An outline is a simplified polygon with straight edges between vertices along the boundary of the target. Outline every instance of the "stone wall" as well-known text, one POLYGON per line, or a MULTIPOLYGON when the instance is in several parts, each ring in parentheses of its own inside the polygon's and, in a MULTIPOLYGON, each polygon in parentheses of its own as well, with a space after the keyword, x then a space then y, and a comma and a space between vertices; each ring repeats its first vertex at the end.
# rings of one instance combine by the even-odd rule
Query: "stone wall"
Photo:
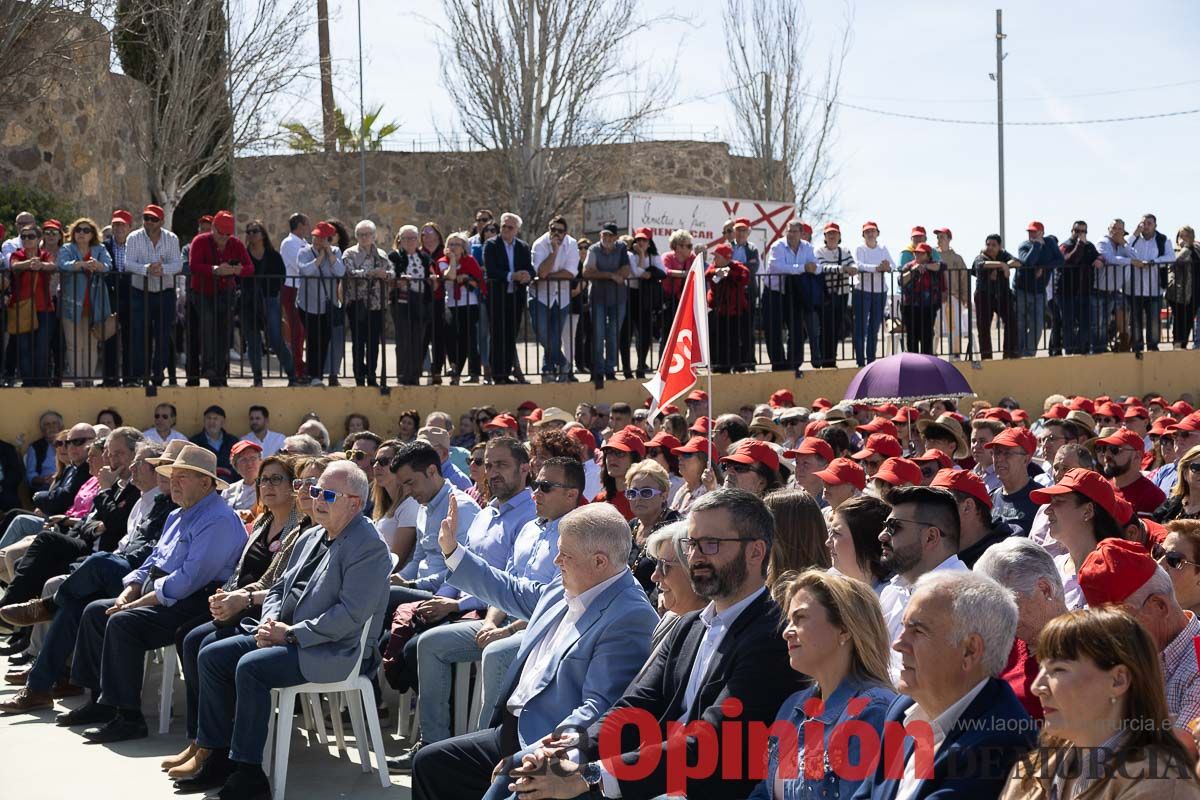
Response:
MULTIPOLYGON (((423 153, 375 152, 366 154, 366 215, 381 227, 380 242, 389 242, 395 229, 402 224, 436 220, 444 232, 469 227, 475 208, 488 207, 500 213, 496 198, 501 195, 499 178, 485 153, 423 153)), ((281 238, 287 217, 296 210, 315 216, 336 216, 351 225, 361 217, 359 154, 270 155, 238 159, 235 165, 235 190, 240 224, 255 216, 265 221, 274 238, 281 238)), ((727 144, 691 141, 658 141, 605 146, 611 152, 600 175, 589 176, 586 196, 632 191, 709 196, 754 197, 753 191, 734 177, 748 173, 737 165, 743 158, 730 155, 727 144)), ((582 218, 582 204, 571 216, 573 223, 582 218)))
POLYGON ((102 26, 88 17, 77 17, 86 44, 73 55, 72 68, 64 71, 26 108, 8 106, 0 120, 0 183, 16 182, 57 195, 74 206, 80 213, 96 217, 101 224, 107 223, 107 214, 117 207, 140 209, 148 199, 146 171, 138 157, 128 120, 132 115, 149 113, 145 88, 129 77, 109 72, 110 41, 102 26))

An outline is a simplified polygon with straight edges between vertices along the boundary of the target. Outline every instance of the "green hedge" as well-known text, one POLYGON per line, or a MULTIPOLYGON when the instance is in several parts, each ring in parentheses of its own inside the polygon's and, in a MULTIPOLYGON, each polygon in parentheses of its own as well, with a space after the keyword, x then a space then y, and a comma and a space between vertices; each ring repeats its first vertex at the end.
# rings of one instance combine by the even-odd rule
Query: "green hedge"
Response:
POLYGON ((78 216, 74 206, 66 200, 43 191, 19 184, 5 183, 0 185, 0 224, 4 225, 7 231, 6 238, 15 235, 15 217, 23 211, 29 211, 35 215, 39 223, 47 219, 54 218, 60 220, 66 226, 78 216))

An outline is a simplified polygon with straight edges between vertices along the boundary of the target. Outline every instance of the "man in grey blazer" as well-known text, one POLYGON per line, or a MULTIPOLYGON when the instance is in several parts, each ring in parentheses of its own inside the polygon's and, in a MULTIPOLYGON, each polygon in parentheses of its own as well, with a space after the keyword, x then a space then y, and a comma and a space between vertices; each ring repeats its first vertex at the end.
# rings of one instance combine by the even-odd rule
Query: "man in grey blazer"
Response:
POLYGON ((488 729, 424 746, 416 752, 413 767, 413 791, 415 800, 476 797, 507 797, 509 757, 519 764, 522 751, 563 726, 585 728, 609 710, 648 658, 651 634, 659 618, 627 566, 631 542, 628 524, 609 503, 580 507, 561 518, 559 529, 558 577, 546 585, 495 569, 459 544, 454 534, 453 506, 438 539, 450 571, 447 582, 513 615, 530 619, 523 643, 507 675, 488 729))
POLYGON ((197 665, 200 674, 198 756, 204 765, 194 777, 175 783, 183 791, 199 791, 222 786, 222 800, 245 800, 269 797, 269 784, 261 766, 271 708, 271 689, 307 683, 342 681, 358 669, 369 671, 378 665, 377 643, 385 618, 390 562, 385 544, 361 512, 369 491, 366 475, 350 461, 332 462, 313 488, 313 518, 317 525, 303 534, 295 546, 281 579, 272 586, 262 608, 261 622, 243 621, 244 634, 216 642, 201 651, 197 665), (362 664, 358 664, 360 639, 369 618, 371 627, 362 664))

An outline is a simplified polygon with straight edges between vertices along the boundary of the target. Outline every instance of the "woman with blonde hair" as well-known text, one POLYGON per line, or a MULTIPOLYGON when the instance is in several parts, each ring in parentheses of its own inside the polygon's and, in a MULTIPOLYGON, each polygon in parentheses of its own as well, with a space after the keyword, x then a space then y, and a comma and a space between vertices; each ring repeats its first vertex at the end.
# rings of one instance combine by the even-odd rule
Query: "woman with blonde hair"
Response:
POLYGON ((1177 519, 1200 519, 1200 445, 1190 448, 1179 460, 1177 468, 1177 480, 1168 498, 1155 510, 1153 517, 1157 522, 1164 523, 1177 519))
MULTIPOLYGON (((889 677, 889 637, 879 602, 871 589, 860 581, 812 568, 798 575, 790 573, 781 577, 779 596, 786 626, 782 634, 787 644, 791 668, 814 679, 812 685, 784 700, 775 722, 789 722, 796 730, 768 738, 766 778, 750 796, 751 800, 781 800, 794 797, 851 797, 863 779, 853 780, 845 767, 862 763, 862 737, 834 733, 852 718, 858 726, 867 725, 878 734, 882 733, 887 710, 896 696, 889 677), (826 758, 823 775, 811 777, 811 765, 799 754, 806 732, 801 732, 810 715, 820 718, 824 723, 824 751, 830 752, 830 739, 841 740, 840 758, 826 758), (809 700, 820 702, 820 711, 812 711, 809 700)), ((857 770, 865 777, 870 770, 857 770)))
POLYGON ((635 516, 629 522, 633 539, 629 560, 629 565, 638 581, 649 594, 653 594, 655 586, 652 577, 655 567, 655 557, 647 548, 649 535, 663 526, 681 520, 681 515, 668 506, 670 482, 668 472, 651 458, 630 465, 625 475, 625 495, 635 516))
POLYGON ((110 302, 100 274, 113 268, 111 258, 100 237, 100 230, 95 221, 89 218, 79 218, 69 226, 67 244, 59 251, 57 265, 61 274, 60 291, 60 316, 65 353, 63 377, 73 379, 76 387, 90 386, 96 373, 100 340, 95 334, 93 326, 102 327, 111 312, 110 302))
POLYGON ((829 568, 831 564, 829 553, 826 548, 827 528, 824 517, 815 499, 805 490, 801 488, 775 490, 763 498, 775 519, 775 532, 766 579, 767 586, 772 589, 779 585, 780 577, 786 573, 795 573, 814 568, 824 570, 829 568))
POLYGON ((1176 259, 1168 269, 1168 279, 1165 296, 1171 310, 1174 349, 1186 349, 1189 337, 1196 340, 1194 331, 1197 312, 1197 299, 1200 293, 1200 249, 1195 240, 1195 231, 1190 225, 1180 227, 1175 238, 1176 248, 1176 259))
POLYGON ((1200 786, 1193 775, 1194 761, 1178 738, 1168 709, 1158 649, 1143 626, 1122 607, 1109 605, 1062 615, 1049 622, 1040 634, 1036 650, 1041 668, 1031 687, 1047 712, 1037 748, 1014 766, 1001 796, 1002 800, 1065 800, 1080 797, 1128 800, 1135 798, 1200 798, 1200 786))

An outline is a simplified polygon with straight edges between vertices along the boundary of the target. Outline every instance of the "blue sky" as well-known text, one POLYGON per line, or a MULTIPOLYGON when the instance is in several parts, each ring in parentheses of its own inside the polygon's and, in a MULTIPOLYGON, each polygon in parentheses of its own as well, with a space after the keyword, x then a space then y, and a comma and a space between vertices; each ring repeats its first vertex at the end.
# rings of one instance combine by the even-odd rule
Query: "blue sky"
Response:
MULTIPOLYGON (((1011 122, 1106 118, 1200 108, 1200 53, 1196 46, 1200 7, 1194 0, 1155 2, 1003 2, 858 0, 854 7, 854 37, 843 80, 842 100, 883 111, 994 122, 995 8, 1004 9, 1006 119, 1011 122)), ((1049 231, 1063 236, 1074 218, 1087 219, 1095 240, 1113 215, 1131 219, 1152 210, 1170 235, 1182 224, 1200 223, 1195 201, 1200 178, 1194 147, 1200 139, 1200 114, 1165 119, 1081 126, 1006 128, 1006 243, 1015 247, 1028 220, 1041 219, 1049 231)), ((889 247, 902 247, 912 224, 952 227, 959 252, 976 253, 984 236, 998 228, 995 126, 953 125, 882 116, 843 108, 833 157, 839 173, 835 192, 836 218, 849 232, 868 218, 878 222, 889 247)), ((384 104, 384 117, 402 122, 400 141, 421 137, 430 150, 435 129, 448 123, 433 24, 441 12, 437 1, 363 0, 366 105, 384 104)), ((643 0, 645 14, 675 14, 687 19, 631 40, 638 61, 672 59, 679 63, 676 102, 655 125, 665 129, 717 130, 731 137, 730 106, 718 92, 727 84, 721 61, 723 0, 643 0)), ((357 35, 353 0, 331 0, 336 92, 342 106, 358 108, 357 35)), ((809 2, 814 53, 821 58, 843 16, 837 0, 809 2)), ((318 118, 316 85, 288 115, 312 122, 318 118)), ((316 58, 315 26, 308 32, 316 58)))

